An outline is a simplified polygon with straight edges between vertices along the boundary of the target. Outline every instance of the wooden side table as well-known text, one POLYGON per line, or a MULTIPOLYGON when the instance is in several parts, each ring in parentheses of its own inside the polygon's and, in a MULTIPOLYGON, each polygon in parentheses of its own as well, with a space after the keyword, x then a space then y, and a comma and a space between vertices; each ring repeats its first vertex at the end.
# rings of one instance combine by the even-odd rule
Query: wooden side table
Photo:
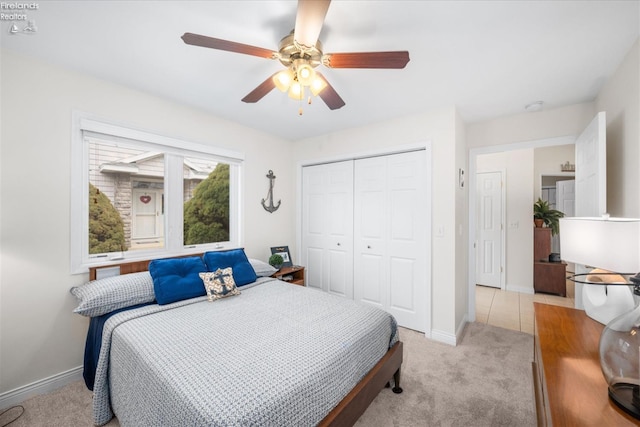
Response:
POLYGON ((270 276, 290 283, 297 285, 305 286, 305 276, 304 278, 305 271, 305 267, 301 266, 294 266, 290 267, 284 267, 279 270, 270 276))
POLYGON ((596 427, 613 426, 618 427, 640 425, 640 421, 627 414, 608 398, 608 387, 600 366, 599 353, 599 339, 604 326, 589 317, 581 310, 538 303, 534 303, 535 319, 533 375, 534 379, 534 392, 539 426, 567 426, 596 427))

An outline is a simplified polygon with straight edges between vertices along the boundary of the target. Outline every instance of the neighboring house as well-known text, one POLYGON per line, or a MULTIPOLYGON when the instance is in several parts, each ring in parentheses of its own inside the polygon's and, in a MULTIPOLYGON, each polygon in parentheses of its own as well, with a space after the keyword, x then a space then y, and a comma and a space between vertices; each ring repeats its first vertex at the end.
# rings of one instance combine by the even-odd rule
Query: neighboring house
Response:
MULTIPOLYGON (((127 250, 145 249, 164 246, 164 158, 162 153, 134 149, 95 142, 90 143, 90 159, 89 182, 107 196, 122 218, 124 225, 125 242, 127 250)), ((192 198, 195 187, 215 169, 217 163, 201 159, 184 159, 183 188, 185 202, 192 198)))

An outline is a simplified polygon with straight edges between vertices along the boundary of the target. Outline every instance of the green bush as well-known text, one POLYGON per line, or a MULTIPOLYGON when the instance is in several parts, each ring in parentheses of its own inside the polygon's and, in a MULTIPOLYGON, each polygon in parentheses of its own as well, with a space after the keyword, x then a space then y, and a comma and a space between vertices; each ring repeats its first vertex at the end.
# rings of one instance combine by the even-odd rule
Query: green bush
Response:
POLYGON ((206 179, 199 183, 195 188, 193 198, 184 203, 184 245, 229 241, 229 164, 219 163, 206 179))
POLYGON ((112 252, 126 251, 124 232, 124 224, 121 217, 107 196, 99 191, 95 186, 89 183, 89 254, 96 254, 112 252))

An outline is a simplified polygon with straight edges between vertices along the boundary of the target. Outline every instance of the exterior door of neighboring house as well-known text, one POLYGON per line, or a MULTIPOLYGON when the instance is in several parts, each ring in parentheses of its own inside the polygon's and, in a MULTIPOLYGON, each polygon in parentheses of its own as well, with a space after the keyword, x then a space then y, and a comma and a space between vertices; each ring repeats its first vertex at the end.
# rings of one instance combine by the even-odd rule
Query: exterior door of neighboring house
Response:
MULTIPOLYGON (((599 217, 606 212, 606 117, 605 112, 599 112, 578 138, 575 144, 576 166, 575 195, 575 217, 599 217)), ((575 307, 580 309, 584 307, 582 296, 582 284, 576 282, 575 293, 575 307)), ((576 274, 588 272, 584 266, 576 265, 576 274)))
POLYGON ((132 233, 132 240, 151 239, 155 239, 162 238, 164 230, 162 202, 163 191, 144 189, 137 190, 133 189, 133 210, 132 233))
POLYGON ((504 231, 502 214, 503 210, 503 197, 502 172, 493 172, 477 173, 476 201, 478 245, 476 267, 476 284, 503 289, 504 285, 502 280, 503 236, 504 231))

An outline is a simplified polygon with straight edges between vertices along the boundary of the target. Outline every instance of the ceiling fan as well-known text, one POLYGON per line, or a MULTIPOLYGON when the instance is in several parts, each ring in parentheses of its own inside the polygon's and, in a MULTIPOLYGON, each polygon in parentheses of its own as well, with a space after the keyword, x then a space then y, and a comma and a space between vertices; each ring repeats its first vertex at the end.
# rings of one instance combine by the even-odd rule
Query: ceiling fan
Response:
POLYGON ((186 44, 239 53, 280 61, 287 68, 273 74, 242 99, 243 102, 255 103, 276 87, 294 99, 301 100, 305 97, 305 90, 309 90, 313 95, 318 95, 332 111, 345 105, 344 101, 321 73, 314 70, 319 64, 332 68, 403 69, 409 61, 409 51, 334 53, 324 54, 322 43, 318 39, 331 0, 298 0, 295 29, 282 39, 277 52, 268 49, 186 32, 181 38, 186 44))

